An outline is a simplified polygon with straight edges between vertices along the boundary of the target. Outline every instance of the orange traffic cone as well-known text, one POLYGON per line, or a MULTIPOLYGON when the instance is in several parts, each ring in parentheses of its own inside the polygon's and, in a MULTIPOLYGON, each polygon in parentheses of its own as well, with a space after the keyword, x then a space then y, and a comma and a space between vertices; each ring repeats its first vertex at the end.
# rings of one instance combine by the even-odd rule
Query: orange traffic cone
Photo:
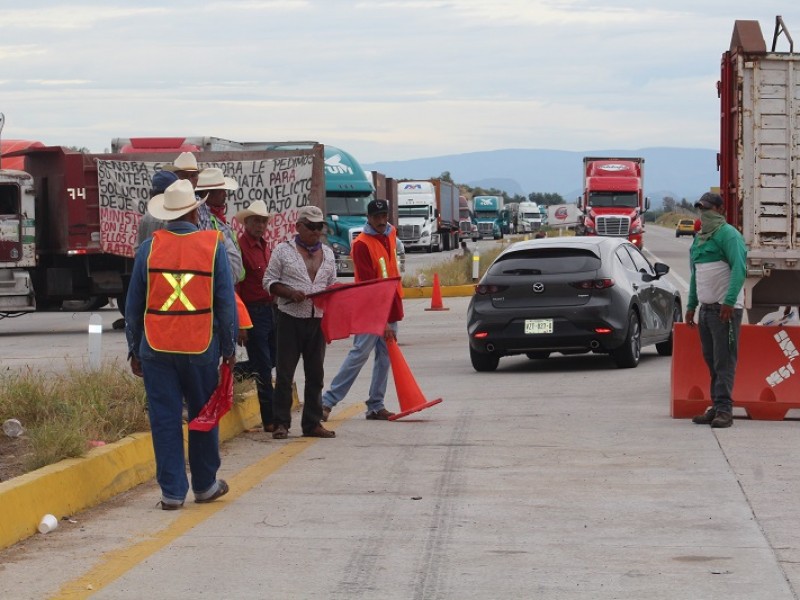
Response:
POLYGON ((424 310, 428 311, 445 311, 450 309, 443 306, 440 285, 439 277, 438 273, 433 274, 434 280, 431 301, 431 307, 424 310))
POLYGON ((387 344, 392 371, 401 412, 389 417, 389 420, 396 420, 442 402, 442 397, 428 402, 422 393, 395 340, 390 340, 387 344))

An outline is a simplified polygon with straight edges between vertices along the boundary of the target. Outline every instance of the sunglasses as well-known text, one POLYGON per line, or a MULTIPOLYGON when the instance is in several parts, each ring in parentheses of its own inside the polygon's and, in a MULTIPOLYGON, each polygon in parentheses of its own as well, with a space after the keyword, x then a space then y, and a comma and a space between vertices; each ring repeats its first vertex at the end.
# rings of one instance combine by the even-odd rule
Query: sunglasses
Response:
POLYGON ((312 231, 322 231, 325 225, 324 223, 310 223, 302 222, 303 226, 308 229, 312 231))

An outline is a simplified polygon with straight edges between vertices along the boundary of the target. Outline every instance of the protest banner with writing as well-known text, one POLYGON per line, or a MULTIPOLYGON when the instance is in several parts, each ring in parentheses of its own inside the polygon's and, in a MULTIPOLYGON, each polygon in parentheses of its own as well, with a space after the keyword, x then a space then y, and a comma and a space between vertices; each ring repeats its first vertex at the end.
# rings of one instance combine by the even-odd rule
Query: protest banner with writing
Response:
MULTIPOLYGON (((297 210, 311 203, 313 155, 299 155, 259 160, 207 162, 199 162, 200 168, 216 167, 238 182, 240 189, 228 192, 226 213, 229 219, 239 211, 248 207, 254 200, 263 200, 272 215, 265 237, 270 247, 294 235, 297 210)), ((132 257, 139 220, 145 212, 150 197, 151 181, 154 174, 170 163, 148 162, 129 160, 97 160, 101 235, 101 246, 104 252, 124 256, 132 257)), ((241 226, 233 222, 234 229, 241 230, 241 226)))

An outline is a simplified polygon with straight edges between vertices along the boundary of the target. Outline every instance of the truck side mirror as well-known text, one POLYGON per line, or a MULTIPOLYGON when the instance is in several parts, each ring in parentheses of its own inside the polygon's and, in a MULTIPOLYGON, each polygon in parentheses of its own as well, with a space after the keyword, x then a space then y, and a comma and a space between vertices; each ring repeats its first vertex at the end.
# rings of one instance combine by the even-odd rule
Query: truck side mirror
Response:
POLYGON ((336 222, 339 220, 339 216, 336 214, 332 214, 334 215, 330 215, 331 220, 335 222, 336 222))
POLYGON ((649 197, 645 197, 644 210, 643 212, 647 212, 650 208, 650 201, 649 197))
POLYGON ((578 209, 582 209, 582 197, 580 196, 578 196, 576 200, 576 205, 578 209))
POLYGON ((437 218, 439 217, 439 211, 438 209, 434 209, 434 217, 437 218))

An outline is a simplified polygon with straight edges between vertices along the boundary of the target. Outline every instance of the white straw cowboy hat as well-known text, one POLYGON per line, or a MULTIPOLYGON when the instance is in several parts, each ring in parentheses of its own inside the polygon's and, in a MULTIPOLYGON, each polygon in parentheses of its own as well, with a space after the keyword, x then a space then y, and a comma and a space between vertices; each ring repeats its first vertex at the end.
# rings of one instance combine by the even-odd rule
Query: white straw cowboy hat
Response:
POLYGON ((234 218, 240 223, 244 224, 244 222, 247 217, 254 216, 270 218, 272 214, 268 212, 265 202, 261 200, 258 200, 253 202, 246 208, 236 213, 234 218))
POLYGON ((199 171, 198 164, 195 156, 190 152, 183 152, 177 157, 171 165, 165 165, 163 169, 174 172, 183 171, 199 171))
POLYGON ((188 180, 179 180, 168 186, 164 193, 154 196, 149 202, 147 206, 148 212, 155 218, 165 221, 172 221, 194 210, 205 202, 204 200, 198 200, 195 195, 194 189, 188 180))
POLYGON ((202 170, 199 175, 198 181, 195 189, 199 192, 211 190, 237 190, 239 187, 238 183, 232 178, 224 176, 223 169, 211 167, 202 170))

